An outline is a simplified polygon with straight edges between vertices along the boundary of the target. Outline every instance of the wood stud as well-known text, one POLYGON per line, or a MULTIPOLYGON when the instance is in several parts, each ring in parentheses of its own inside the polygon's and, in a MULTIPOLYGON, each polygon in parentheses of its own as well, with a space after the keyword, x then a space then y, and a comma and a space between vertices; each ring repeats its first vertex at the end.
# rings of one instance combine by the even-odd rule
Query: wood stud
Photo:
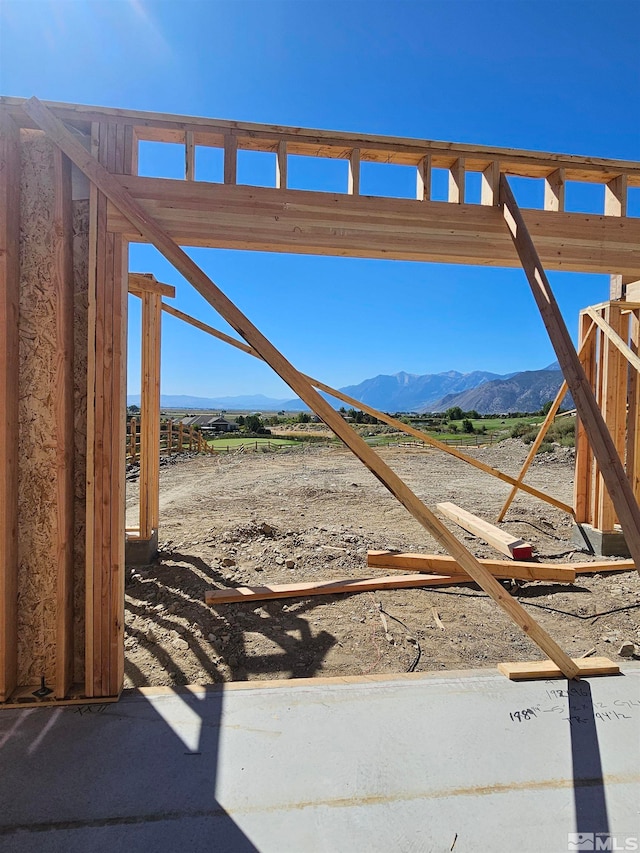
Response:
POLYGON ((546 177, 545 181, 544 202, 544 210, 549 211, 560 212, 564 211, 565 199, 565 170, 560 168, 554 171, 546 177))
POLYGON ((278 144, 278 147, 276 157, 276 188, 281 189, 287 189, 287 144, 285 140, 281 140, 278 144))

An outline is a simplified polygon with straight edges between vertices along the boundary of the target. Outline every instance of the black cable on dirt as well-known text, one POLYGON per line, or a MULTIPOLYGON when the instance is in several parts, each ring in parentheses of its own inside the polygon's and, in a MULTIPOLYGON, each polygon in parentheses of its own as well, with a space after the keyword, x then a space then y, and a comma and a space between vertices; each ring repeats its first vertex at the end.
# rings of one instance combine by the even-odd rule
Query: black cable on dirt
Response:
MULTIPOLYGON (((588 620, 603 616, 635 609, 640 608, 640 603, 633 604, 607 610, 588 615, 583 615, 566 611, 546 605, 539 604, 531 602, 523 598, 524 599, 518 599, 523 606, 528 606, 584 620, 588 620)), ((421 588, 417 588, 420 592, 463 597, 482 598, 490 598, 485 593, 477 592, 468 592, 444 590, 432 588, 427 589, 421 588)))
POLYGON ((422 650, 419 642, 413 633, 403 621, 393 615, 384 609, 381 602, 376 602, 376 605, 380 613, 382 613, 402 626, 405 630, 410 638, 414 641, 416 648, 416 652, 413 660, 406 671, 407 673, 414 672, 421 658, 422 650))

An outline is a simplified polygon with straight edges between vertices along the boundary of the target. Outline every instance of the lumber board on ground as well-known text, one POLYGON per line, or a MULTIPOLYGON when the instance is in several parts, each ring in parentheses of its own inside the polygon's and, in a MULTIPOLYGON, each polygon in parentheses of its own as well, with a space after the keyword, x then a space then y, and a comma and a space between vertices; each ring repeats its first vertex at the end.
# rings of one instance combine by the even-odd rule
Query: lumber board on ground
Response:
MULTIPOLYGON (((415 572, 437 572, 443 574, 457 574, 461 569, 458 563, 450 556, 370 550, 367 556, 367 565, 374 568, 408 570, 415 572)), ((576 572, 572 565, 564 565, 529 563, 510 560, 495 560, 479 558, 479 562, 496 577, 503 579, 536 580, 551 581, 561 583, 574 583, 576 572)))
MULTIPOLYGON (((514 486, 543 501, 548 503, 569 514, 573 514, 572 508, 561 501, 488 465, 473 457, 465 454, 458 449, 434 438, 397 419, 366 404, 308 375, 304 375, 313 386, 374 417, 406 434, 414 436, 428 445, 438 449, 486 473, 514 486)), ((262 358, 253 348, 163 302, 162 308, 165 312, 219 339, 244 352, 260 359, 262 358)))
POLYGON ((22 105, 25 111, 125 215, 133 227, 158 249, 195 288, 262 357, 274 370, 330 428, 422 526, 432 534, 448 552, 458 560, 464 569, 534 642, 554 660, 568 678, 578 676, 578 669, 568 656, 553 639, 476 559, 471 553, 419 499, 402 480, 367 444, 293 366, 175 242, 171 237, 133 198, 114 177, 85 149, 53 114, 35 97, 22 105))
POLYGON ((426 575, 422 573, 406 575, 396 575, 377 578, 368 578, 290 583, 208 590, 205 593, 205 604, 213 605, 239 602, 249 600, 261 600, 322 595, 351 594, 368 591, 435 586, 446 586, 472 582, 467 574, 447 575, 426 575))
POLYGON ((594 574, 631 571, 636 569, 636 564, 634 560, 619 560, 617 561, 611 561, 589 562, 571 564, 571 566, 577 574, 594 574))
MULTIPOLYGON (((628 548, 637 565, 640 566, 640 510, 622 463, 577 354, 530 234, 504 174, 501 178, 500 199, 505 221, 521 260, 523 267, 577 409, 624 533, 628 548)), ((610 221, 620 221, 613 217, 609 217, 610 221)))
POLYGON ((438 510, 465 530, 480 538, 505 555, 514 559, 527 559, 532 557, 532 546, 520 538, 516 537, 488 522, 450 502, 443 502, 436 505, 438 510))
MULTIPOLYGON (((506 662, 498 664, 498 670, 511 680, 527 680, 553 678, 561 678, 564 674, 549 660, 542 661, 522 662, 506 662)), ((593 657, 573 659, 579 671, 581 677, 619 674, 620 666, 605 657, 593 657)))
MULTIPOLYGON (((119 178, 119 183, 178 244, 206 247, 322 255, 516 267, 520 265, 496 205, 454 204, 444 201, 370 197, 361 195, 195 182, 173 179, 132 176, 119 178)), ((548 269, 609 274, 613 270, 625 275, 640 276, 640 220, 573 213, 528 210, 522 213, 548 269)), ((108 228, 140 242, 141 234, 116 207, 109 207, 108 228)), ((357 171, 350 161, 350 176, 355 190, 357 171)))
POLYGON ((17 684, 18 512, 18 462, 19 346, 18 327, 20 272, 19 249, 20 225, 20 133, 18 127, 9 116, 0 113, 0 193, 0 701, 6 700, 17 684))

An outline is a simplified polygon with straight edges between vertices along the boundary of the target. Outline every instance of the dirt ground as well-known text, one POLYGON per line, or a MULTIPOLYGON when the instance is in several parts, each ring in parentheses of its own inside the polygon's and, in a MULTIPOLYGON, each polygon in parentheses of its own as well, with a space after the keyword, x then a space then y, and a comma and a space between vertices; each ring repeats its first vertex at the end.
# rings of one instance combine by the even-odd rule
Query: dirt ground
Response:
MULTIPOLYGON (((394 573, 367 569, 367 549, 391 549, 427 553, 445 552, 345 448, 310 446, 270 452, 237 453, 177 459, 161 467, 160 554, 152 565, 130 570, 126 590, 126 686, 200 684, 225 681, 493 667, 500 661, 537 659, 545 656, 478 587, 473 585, 277 600, 206 607, 204 590, 232 586, 364 577, 394 573)), ((572 657, 591 651, 619 660, 618 651, 624 640, 640 645, 640 577, 634 572, 579 576, 573 587, 541 582, 523 584, 511 591, 531 614, 572 657)), ((446 499, 493 522, 511 487, 435 449, 387 448, 379 453, 430 508, 446 499)), ((502 527, 531 543, 538 558, 563 564, 590 559, 570 543, 572 522, 564 513, 521 493, 507 515, 502 527)), ((574 451, 558 447, 555 453, 537 457, 526 481, 571 504, 574 451)), ((486 463, 514 475, 523 462, 527 447, 512 438, 494 446, 470 450, 486 463)), ((492 548, 445 521, 477 557, 501 557, 492 548)), ((137 478, 131 471, 128 484, 128 524, 136 524, 137 478)))

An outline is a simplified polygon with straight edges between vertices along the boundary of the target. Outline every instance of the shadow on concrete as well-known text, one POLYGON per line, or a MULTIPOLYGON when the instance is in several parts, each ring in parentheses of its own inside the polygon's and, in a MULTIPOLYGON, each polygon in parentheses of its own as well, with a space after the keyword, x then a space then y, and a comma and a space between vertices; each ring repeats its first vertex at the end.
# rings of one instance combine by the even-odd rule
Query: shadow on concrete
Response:
MULTIPOLYGON (((155 853, 184 850, 193 853, 256 853, 257 848, 215 798, 219 763, 219 736, 224 698, 223 691, 215 688, 197 693, 167 689, 167 694, 149 699, 140 694, 129 695, 116 705, 88 705, 64 708, 5 712, 0 721, 0 763, 3 768, 21 768, 19 773, 4 772, 0 778, 0 850, 5 851, 64 851, 68 853, 91 851, 137 850, 155 853)), ((234 755, 225 755, 225 762, 233 764, 234 755)))
POLYGON ((601 755, 596 725, 596 719, 590 684, 585 680, 567 682, 573 777, 573 784, 576 824, 576 831, 581 834, 598 833, 609 834, 610 828, 607 807, 601 755))

